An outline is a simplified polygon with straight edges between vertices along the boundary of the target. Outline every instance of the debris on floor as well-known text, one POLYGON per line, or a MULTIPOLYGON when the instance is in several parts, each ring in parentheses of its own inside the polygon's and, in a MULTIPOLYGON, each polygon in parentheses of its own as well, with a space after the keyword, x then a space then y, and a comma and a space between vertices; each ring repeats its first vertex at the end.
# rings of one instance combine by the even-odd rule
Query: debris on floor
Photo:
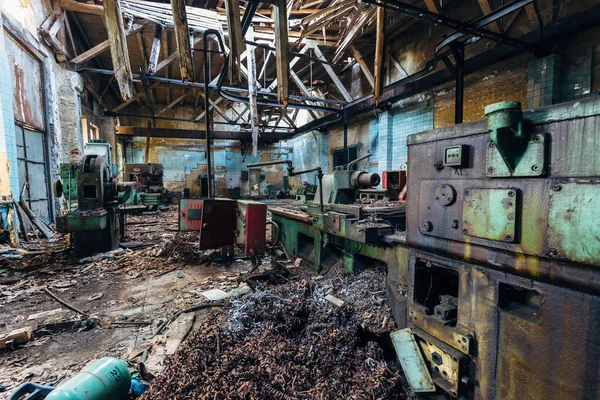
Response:
POLYGON ((318 399, 396 399, 416 398, 405 387, 399 366, 394 359, 386 359, 383 349, 391 345, 388 332, 395 328, 390 311, 380 295, 385 287, 384 268, 373 268, 355 276, 336 274, 322 276, 307 272, 299 272, 290 282, 279 285, 263 286, 255 292, 244 297, 231 297, 231 309, 215 312, 200 325, 199 329, 192 333, 174 356, 166 360, 164 372, 156 378, 142 398, 148 400, 171 398, 318 399), (333 305, 325 297, 334 296, 347 304, 343 308, 333 305))

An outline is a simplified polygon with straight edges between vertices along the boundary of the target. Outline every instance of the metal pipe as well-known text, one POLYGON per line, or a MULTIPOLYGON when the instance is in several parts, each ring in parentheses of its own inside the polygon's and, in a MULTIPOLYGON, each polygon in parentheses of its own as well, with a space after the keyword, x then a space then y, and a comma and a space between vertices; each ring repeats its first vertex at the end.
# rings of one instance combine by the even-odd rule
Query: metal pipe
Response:
POLYGON ((346 170, 348 170, 355 164, 363 160, 367 159, 372 156, 372 153, 369 153, 354 160, 346 164, 342 165, 336 167, 336 170, 340 170, 345 167, 346 167, 346 170))
POLYGON ((291 160, 276 160, 274 161, 269 161, 254 163, 247 164, 248 169, 249 168, 254 167, 266 166, 284 164, 288 164, 288 166, 289 166, 293 165, 291 160))
MULTIPOLYGON (((166 117, 155 117, 156 120, 178 121, 182 122, 197 123, 205 123, 201 120, 180 118, 166 117)), ((139 118, 149 118, 151 116, 145 115, 122 113, 119 112, 115 113, 108 111, 103 115, 108 116, 119 116, 139 118)), ((212 124, 242 126, 247 126, 250 125, 246 123, 242 123, 231 121, 216 121, 212 120, 211 122, 212 124)), ((259 124, 260 127, 278 129, 293 130, 293 128, 289 128, 281 127, 274 125, 269 125, 259 124)))
MULTIPOLYGON (((148 82, 152 82, 165 83, 182 86, 188 86, 197 87, 203 89, 204 87, 204 83, 188 81, 184 82, 178 79, 160 77, 149 75, 144 75, 148 82)), ((339 100, 325 99, 313 97, 294 95, 290 95, 289 99, 326 103, 342 105, 346 103, 339 100)), ((75 72, 88 72, 105 75, 114 76, 114 70, 102 69, 103 68, 82 67, 76 69, 75 72)), ((232 92, 247 93, 248 89, 226 86, 220 86, 224 89, 232 92)), ((276 93, 258 90, 257 94, 262 96, 273 97, 277 97, 276 93)), ((133 81, 137 83, 141 81, 141 74, 131 74, 133 81)), ((210 89, 218 89, 218 85, 214 84, 209 84, 210 89)))
POLYGON ((456 89, 455 98, 455 124, 460 124, 463 122, 464 102, 464 46, 457 44, 451 46, 455 60, 456 64, 455 73, 456 89))
POLYGON ((316 167, 314 168, 308 169, 295 172, 294 173, 293 168, 290 168, 289 173, 290 176, 293 176, 300 175, 312 172, 317 172, 318 183, 319 193, 319 199, 320 211, 322 212, 324 211, 323 192, 323 187, 322 183, 323 173, 321 167, 316 167))
POLYGON ((347 138, 348 132, 347 116, 347 112, 345 108, 344 107, 342 115, 343 125, 343 147, 344 161, 343 163, 347 165, 349 161, 348 140, 348 136, 347 138))
POLYGON ((210 97, 209 86, 211 85, 205 84, 210 81, 209 74, 210 75, 207 49, 208 49, 208 36, 213 33, 212 30, 208 30, 203 33, 204 69, 204 101, 205 121, 206 143, 207 167, 208 198, 214 198, 214 187, 212 166, 211 143, 210 130, 211 132, 210 121, 210 97))

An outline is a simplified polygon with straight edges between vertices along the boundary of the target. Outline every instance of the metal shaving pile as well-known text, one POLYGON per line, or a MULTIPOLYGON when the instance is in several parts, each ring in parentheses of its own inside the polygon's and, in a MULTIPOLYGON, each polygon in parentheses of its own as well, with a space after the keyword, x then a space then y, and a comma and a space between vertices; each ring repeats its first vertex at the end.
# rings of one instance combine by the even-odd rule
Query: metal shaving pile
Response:
POLYGON ((303 273, 293 282, 256 292, 244 298, 233 298, 231 311, 210 316, 167 363, 164 373, 155 379, 142 400, 183 399, 305 399, 404 399, 412 397, 405 388, 393 349, 389 347, 389 331, 395 329, 389 308, 385 304, 385 269, 375 268, 354 276, 335 275, 326 277, 303 273), (339 309, 323 298, 330 293, 346 302, 339 309), (387 361, 381 346, 386 347, 387 361), (383 339, 380 344, 375 342, 379 337, 383 339))
POLYGON ((198 232, 178 232, 171 240, 163 242, 157 256, 164 257, 173 262, 186 262, 188 263, 200 261, 204 256, 204 252, 199 250, 199 243, 198 232))

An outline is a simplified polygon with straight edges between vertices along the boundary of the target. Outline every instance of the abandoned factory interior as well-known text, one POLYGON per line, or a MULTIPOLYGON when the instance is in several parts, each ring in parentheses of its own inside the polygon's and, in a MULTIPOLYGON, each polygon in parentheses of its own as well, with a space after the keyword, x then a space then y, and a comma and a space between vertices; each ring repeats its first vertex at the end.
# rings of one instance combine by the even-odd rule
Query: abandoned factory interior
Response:
POLYGON ((392 399, 413 400, 600 400, 600 0, 0 0, 0 400, 218 400, 392 399))

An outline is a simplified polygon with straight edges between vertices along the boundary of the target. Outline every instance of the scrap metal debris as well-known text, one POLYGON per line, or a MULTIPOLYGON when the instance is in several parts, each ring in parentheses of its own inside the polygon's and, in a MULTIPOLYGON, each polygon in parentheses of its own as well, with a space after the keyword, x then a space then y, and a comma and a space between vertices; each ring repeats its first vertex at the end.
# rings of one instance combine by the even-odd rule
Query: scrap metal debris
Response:
POLYGON ((148 400, 172 398, 183 399, 213 398, 274 399, 396 399, 415 398, 406 388, 398 364, 386 354, 379 343, 372 341, 385 337, 389 339, 389 331, 394 329, 390 310, 378 295, 385 286, 384 268, 373 268, 351 278, 341 274, 325 277, 303 272, 292 282, 259 290, 243 298, 231 297, 232 308, 227 312, 216 313, 212 318, 207 318, 196 332, 192 333, 177 353, 166 361, 164 372, 156 378, 142 399, 148 400), (330 294, 344 300, 346 304, 342 309, 334 306, 324 298, 330 294), (371 332, 370 338, 365 332, 371 332))

